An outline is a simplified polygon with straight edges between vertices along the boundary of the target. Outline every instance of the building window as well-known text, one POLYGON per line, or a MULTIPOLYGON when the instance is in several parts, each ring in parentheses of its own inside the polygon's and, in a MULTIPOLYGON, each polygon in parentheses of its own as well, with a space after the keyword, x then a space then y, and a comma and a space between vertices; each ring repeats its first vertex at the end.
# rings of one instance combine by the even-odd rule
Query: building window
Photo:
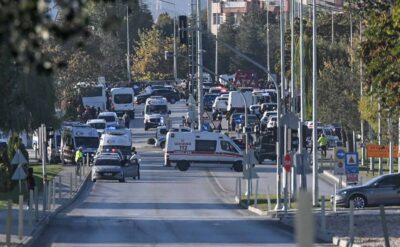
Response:
POLYGON ((213 25, 217 25, 221 24, 221 15, 218 13, 213 13, 213 25))

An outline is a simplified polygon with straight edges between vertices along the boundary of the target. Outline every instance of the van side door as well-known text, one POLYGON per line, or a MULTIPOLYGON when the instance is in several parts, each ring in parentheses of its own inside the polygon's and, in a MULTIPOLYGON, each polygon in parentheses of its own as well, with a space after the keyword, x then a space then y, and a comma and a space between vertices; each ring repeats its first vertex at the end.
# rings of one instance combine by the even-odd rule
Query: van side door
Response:
POLYGON ((218 157, 216 152, 217 146, 217 141, 215 140, 196 140, 195 143, 195 156, 197 157, 197 161, 202 162, 202 161, 206 162, 217 161, 218 157))

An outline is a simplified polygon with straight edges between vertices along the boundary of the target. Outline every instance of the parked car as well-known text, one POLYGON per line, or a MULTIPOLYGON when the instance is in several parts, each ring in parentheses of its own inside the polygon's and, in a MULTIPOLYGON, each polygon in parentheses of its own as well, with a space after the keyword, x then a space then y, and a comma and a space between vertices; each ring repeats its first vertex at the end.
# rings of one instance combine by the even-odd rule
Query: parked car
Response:
POLYGON ((180 100, 180 94, 175 89, 165 88, 163 89, 155 89, 150 92, 146 92, 148 93, 138 95, 135 100, 136 104, 140 104, 145 103, 147 99, 153 96, 161 96, 167 99, 168 102, 172 104, 180 100))
POLYGON ((220 94, 206 94, 205 96, 204 94, 203 100, 204 110, 207 111, 211 111, 215 100, 219 95, 220 94))
POLYGON ((348 187, 337 191, 336 195, 332 196, 331 200, 336 200, 336 205, 341 206, 349 207, 350 201, 354 201, 354 208, 363 208, 367 206, 380 205, 400 205, 400 174, 396 173, 397 174, 387 174, 376 177, 370 180, 363 185, 359 186, 348 187))

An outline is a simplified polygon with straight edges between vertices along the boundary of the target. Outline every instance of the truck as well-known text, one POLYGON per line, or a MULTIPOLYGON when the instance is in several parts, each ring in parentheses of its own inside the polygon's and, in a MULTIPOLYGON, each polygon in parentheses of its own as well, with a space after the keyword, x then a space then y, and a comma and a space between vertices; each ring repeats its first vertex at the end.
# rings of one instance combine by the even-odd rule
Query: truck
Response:
POLYGON ((245 107, 245 105, 244 98, 245 99, 247 106, 248 108, 249 106, 254 104, 254 98, 252 92, 248 92, 232 91, 228 93, 230 94, 229 95, 228 100, 227 111, 234 112, 234 111, 239 112, 246 112, 244 111, 245 107), (243 98, 242 95, 241 94, 243 94, 243 98))
POLYGON ((103 111, 106 110, 107 105, 107 101, 106 88, 105 84, 92 83, 84 82, 80 82, 76 84, 76 88, 78 91, 78 93, 81 98, 83 106, 88 106, 93 107, 97 109, 98 108, 103 111))
POLYGON ((260 86, 258 82, 258 78, 255 70, 251 69, 237 69, 234 76, 233 86, 237 88, 242 87, 247 87, 260 88, 260 86))

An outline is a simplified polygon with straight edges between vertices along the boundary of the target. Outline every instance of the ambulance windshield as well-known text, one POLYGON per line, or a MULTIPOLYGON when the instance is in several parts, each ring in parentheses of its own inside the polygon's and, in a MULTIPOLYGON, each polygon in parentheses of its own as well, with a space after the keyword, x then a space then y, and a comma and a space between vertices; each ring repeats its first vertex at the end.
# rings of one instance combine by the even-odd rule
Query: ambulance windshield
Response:
POLYGON ((167 112, 167 105, 147 105, 146 108, 146 113, 149 114, 153 113, 160 114, 166 114, 167 112))

